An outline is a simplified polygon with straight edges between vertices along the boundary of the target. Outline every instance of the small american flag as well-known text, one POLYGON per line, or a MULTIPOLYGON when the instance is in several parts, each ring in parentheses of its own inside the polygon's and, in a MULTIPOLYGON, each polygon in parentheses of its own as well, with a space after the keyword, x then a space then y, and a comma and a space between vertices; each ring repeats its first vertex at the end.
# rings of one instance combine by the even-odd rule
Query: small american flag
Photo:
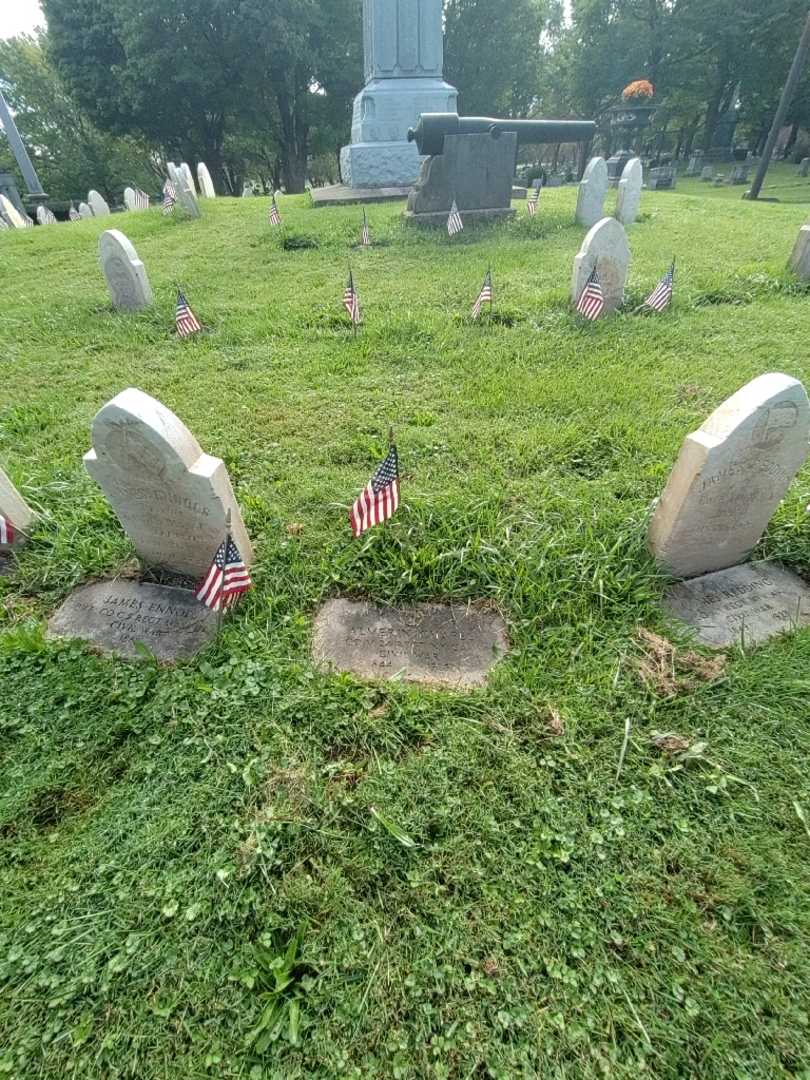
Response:
POLYGON ((150 204, 150 199, 148 195, 139 188, 134 188, 134 202, 136 210, 145 210, 149 208, 150 204))
POLYGON ((177 333, 181 337, 185 338, 197 332, 201 331, 202 327, 198 320, 191 309, 182 291, 178 291, 175 320, 177 333))
POLYGON ((195 595, 205 606, 217 612, 229 608, 241 595, 252 587, 252 579, 238 549, 229 534, 218 549, 206 576, 198 587, 195 595))
POLYGON ((361 233, 361 247, 370 247, 371 245, 370 234, 369 227, 365 210, 363 212, 363 221, 361 233))
POLYGON ((453 236, 461 232, 464 228, 462 218, 457 206, 455 198, 452 203, 447 223, 447 229, 449 236, 453 236))
POLYGON ((390 518, 396 511, 399 505, 399 482, 398 459, 396 446, 392 444, 386 457, 366 487, 354 503, 349 514, 349 518, 354 536, 358 537, 370 528, 390 518))
POLYGON ((10 520, 0 513, 0 545, 5 545, 9 546, 13 544, 15 540, 16 534, 14 527, 10 520))
POLYGON ((74 206, 72 201, 68 212, 68 216, 70 221, 81 221, 81 216, 74 206))
POLYGON ((489 302, 491 307, 493 300, 493 289, 492 284, 491 271, 488 270, 479 293, 472 309, 472 318, 477 320, 480 315, 483 304, 489 302))
POLYGON ((675 269, 675 263, 673 259, 672 265, 653 291, 644 302, 642 306, 656 312, 660 312, 666 309, 670 304, 673 298, 675 269))
POLYGON ((353 280, 352 272, 350 271, 343 297, 343 304, 349 315, 354 326, 360 325, 362 321, 359 302, 359 298, 353 280))
POLYGON ((535 187, 532 194, 527 203, 527 207, 528 215, 531 217, 535 216, 538 208, 540 193, 540 187, 535 187))
POLYGON ((271 225, 276 226, 281 225, 281 219, 275 196, 273 194, 269 211, 269 220, 271 225))
POLYGON ((162 212, 165 216, 171 214, 175 206, 177 199, 176 194, 176 190, 173 183, 168 179, 163 186, 163 197, 161 205, 162 212))
POLYGON ((579 298, 577 305, 577 311, 587 319, 593 321, 599 318, 603 311, 605 306, 604 296, 596 267, 594 267, 579 298))

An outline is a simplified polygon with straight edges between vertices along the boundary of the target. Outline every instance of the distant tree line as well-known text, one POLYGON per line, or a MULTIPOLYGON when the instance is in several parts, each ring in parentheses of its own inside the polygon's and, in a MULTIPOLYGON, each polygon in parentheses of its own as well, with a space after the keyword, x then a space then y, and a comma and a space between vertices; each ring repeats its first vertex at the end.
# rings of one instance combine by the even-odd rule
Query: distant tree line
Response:
MULTIPOLYGON (((238 192, 246 176, 295 192, 303 189, 306 178, 334 179, 338 150, 349 138, 352 99, 362 84, 361 0, 138 0, 42 0, 49 31, 40 38, 21 37, 0 44, 0 81, 52 192, 75 196, 91 185, 112 194, 125 183, 156 184, 166 159, 206 161, 220 190, 238 192)), ((764 138, 801 29, 807 0, 602 0, 573 0, 566 14, 562 0, 445 0, 445 72, 458 89, 463 113, 596 118, 605 148, 610 148, 610 107, 619 104, 625 84, 643 78, 655 84, 656 113, 647 141, 672 153, 711 147, 724 117, 733 111, 740 135, 753 147, 764 138)), ((810 77, 805 77, 789 118, 796 134, 810 123, 810 77)), ((11 161, 7 145, 0 139, 0 169, 11 161)))

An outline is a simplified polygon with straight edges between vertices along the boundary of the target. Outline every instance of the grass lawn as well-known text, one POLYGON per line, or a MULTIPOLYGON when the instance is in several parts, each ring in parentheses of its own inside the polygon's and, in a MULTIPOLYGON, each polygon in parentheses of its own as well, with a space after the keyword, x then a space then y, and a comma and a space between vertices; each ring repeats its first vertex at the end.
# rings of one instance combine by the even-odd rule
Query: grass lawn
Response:
MULTIPOLYGON (((800 205, 751 204, 688 185, 643 196, 641 220, 631 228, 630 310, 678 257, 676 308, 657 319, 626 314, 586 327, 570 312, 567 287, 583 231, 573 223, 574 189, 544 191, 537 218, 456 239, 402 230, 399 204, 368 208, 374 248, 357 252, 360 208, 311 209, 303 197, 281 200, 290 251, 266 223, 267 200, 216 200, 198 223, 164 219, 158 210, 0 236, 0 462, 44 519, 13 574, 0 583, 0 1076, 100 1078, 592 1078, 810 1078, 810 831, 809 630, 729 659, 719 679, 684 681, 672 697, 638 677, 643 626, 688 649, 686 638, 660 612, 665 581, 645 551, 645 522, 686 433, 749 378, 774 369, 810 381, 810 297, 784 268, 805 211, 800 205), (81 462, 96 409, 130 384, 162 399, 228 467, 257 552, 256 584, 211 649, 174 670, 98 657, 79 644, 45 642, 42 620, 78 583, 132 569, 134 550, 81 462), (312 614, 321 600, 341 593, 389 601, 486 599, 504 612, 514 649, 483 690, 464 696, 318 674, 308 658, 312 614), (136 317, 113 313, 96 260, 97 237, 107 223, 125 230, 147 266, 157 306, 136 317), (345 512, 384 454, 388 423, 395 425, 404 476, 402 509, 390 525, 353 542, 345 512), (211 335, 183 343, 170 332, 178 283, 211 335), (350 254, 367 322, 355 341, 340 303, 350 254), (489 265, 496 289, 495 317, 472 325, 468 311, 489 265), (652 732, 676 732, 696 745, 689 763, 654 748, 652 732), (370 813, 372 806, 415 842, 408 847, 370 813), (627 720, 632 731, 620 776, 616 776, 627 720)), ((802 471, 757 552, 810 574, 809 469, 802 471)))

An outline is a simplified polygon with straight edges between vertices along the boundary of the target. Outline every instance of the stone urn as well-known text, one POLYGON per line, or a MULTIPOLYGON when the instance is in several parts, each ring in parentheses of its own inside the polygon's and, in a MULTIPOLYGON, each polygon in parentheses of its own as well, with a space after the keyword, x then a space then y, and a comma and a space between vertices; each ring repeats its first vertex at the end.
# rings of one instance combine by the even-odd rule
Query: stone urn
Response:
POLYGON ((630 100, 609 110, 611 127, 617 134, 621 146, 630 148, 617 151, 607 162, 609 182, 616 187, 627 163, 636 153, 641 132, 649 125, 657 106, 649 104, 649 98, 644 97, 643 103, 630 100))

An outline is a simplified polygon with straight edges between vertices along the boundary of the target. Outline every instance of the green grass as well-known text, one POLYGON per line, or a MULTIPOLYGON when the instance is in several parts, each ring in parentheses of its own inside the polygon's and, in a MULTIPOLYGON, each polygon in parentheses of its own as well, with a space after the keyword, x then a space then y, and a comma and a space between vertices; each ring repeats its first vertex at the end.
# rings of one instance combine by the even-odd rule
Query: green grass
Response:
MULTIPOLYGON (((44 519, 13 575, 0 581, 0 1074, 16 1078, 547 1078, 809 1078, 810 836, 795 807, 810 821, 809 631, 730 657, 723 678, 666 700, 636 677, 640 625, 686 643, 660 611, 665 582, 645 551, 645 522, 685 434, 740 385, 768 369, 810 379, 808 291, 784 270, 803 210, 676 191, 644 195, 642 220, 632 227, 629 308, 637 305, 676 254, 680 273, 675 310, 659 319, 628 315, 583 327, 567 305, 571 264, 583 231, 572 223, 573 188, 545 191, 538 219, 459 238, 404 232, 396 204, 368 208, 375 248, 358 252, 359 208, 310 210, 303 198, 282 200, 286 232, 318 246, 284 251, 266 223, 266 200, 216 200, 196 224, 145 213, 116 217, 146 263, 156 295, 154 311, 133 317, 113 313, 95 260, 100 221, 2 236, 0 461, 44 519), (257 552, 256 585, 208 652, 172 670, 99 658, 79 644, 43 641, 43 619, 77 582, 117 573, 135 554, 82 463, 94 411, 128 384, 161 398, 229 468, 257 552), (485 690, 463 696, 317 674, 307 652, 313 609, 336 593, 393 601, 483 598, 500 606, 514 647, 485 690), (388 423, 395 426, 402 462, 404 507, 391 525, 354 543, 344 513, 383 454, 388 423), (184 343, 170 333, 177 282, 212 333, 184 343), (683 769, 650 744, 656 729, 706 742, 705 752, 683 769), (350 254, 367 322, 355 341, 339 303, 350 254), (487 266, 493 267, 499 321, 469 322, 468 311, 487 266), (616 777, 627 719, 632 730, 620 777, 616 777)), ((759 551, 810 573, 809 470, 803 471, 777 512, 759 551)))

